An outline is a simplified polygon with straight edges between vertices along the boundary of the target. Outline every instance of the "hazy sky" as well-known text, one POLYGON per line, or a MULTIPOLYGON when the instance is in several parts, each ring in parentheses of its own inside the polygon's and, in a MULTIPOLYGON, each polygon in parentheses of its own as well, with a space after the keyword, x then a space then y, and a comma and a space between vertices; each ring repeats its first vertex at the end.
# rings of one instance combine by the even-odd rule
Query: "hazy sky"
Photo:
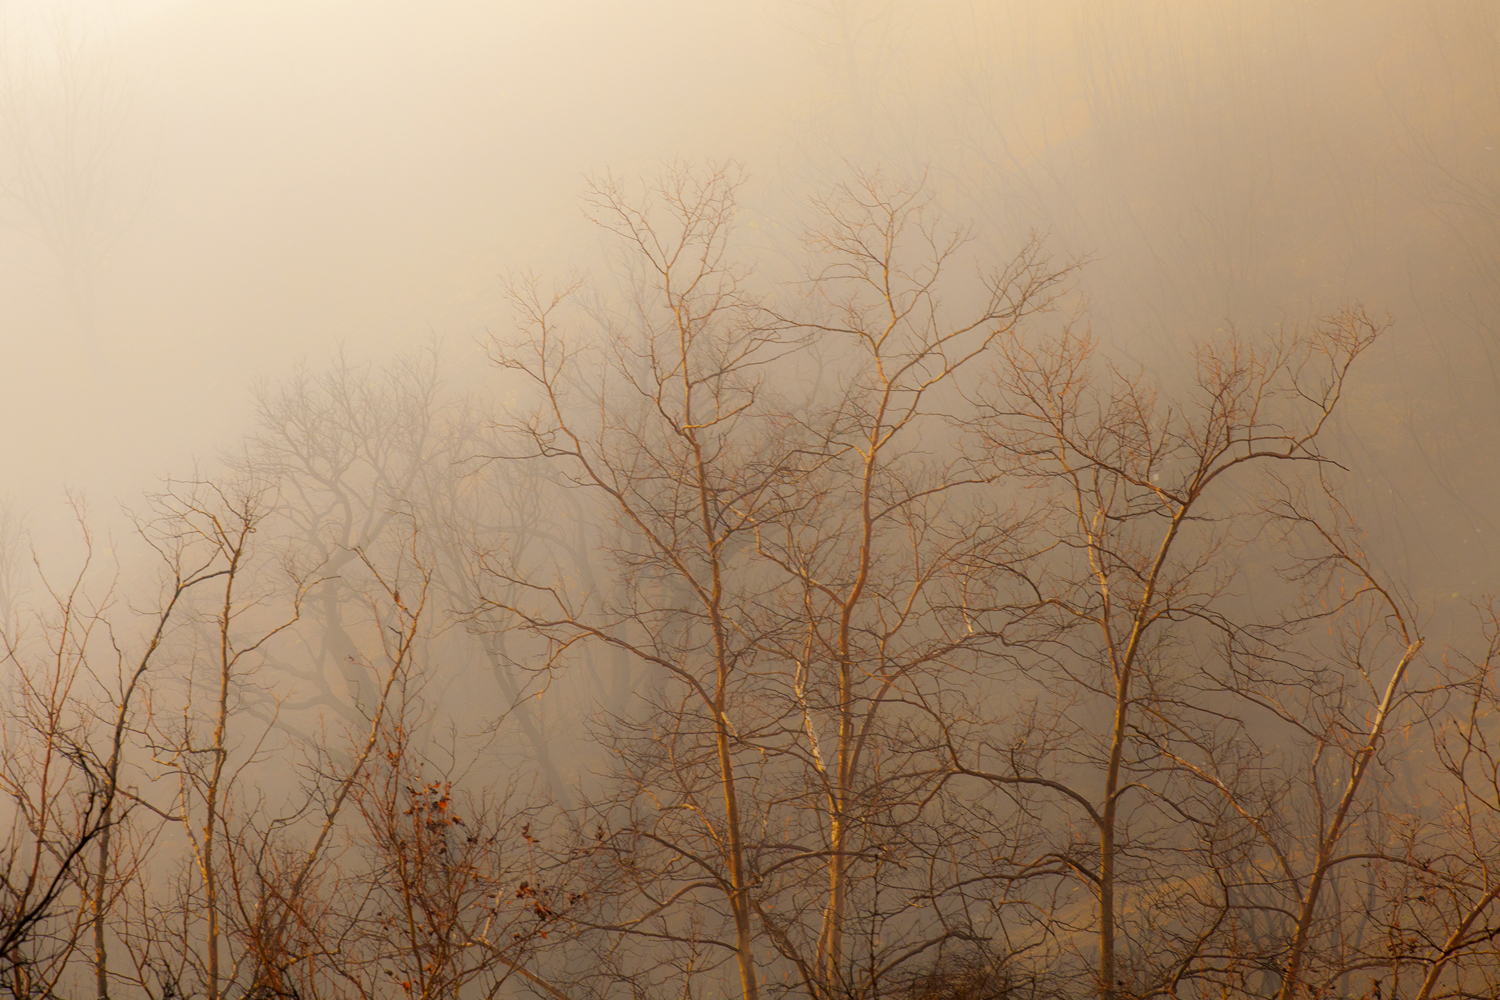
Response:
MULTIPOLYGON (((71 27, 94 71, 88 84, 111 88, 108 130, 91 121, 80 132, 106 162, 96 211, 109 230, 92 288, 97 329, 80 333, 48 245, 16 229, 30 205, 6 205, 11 226, 0 237, 0 305, 7 356, 0 398, 8 433, 1 444, 9 489, 32 500, 55 494, 63 482, 115 489, 181 465, 187 455, 230 443, 253 376, 283 374, 300 359, 320 365, 340 343, 377 358, 439 335, 456 352, 472 351, 473 338, 497 318, 499 276, 512 268, 566 264, 576 243, 594 244, 577 199, 587 175, 609 169, 640 173, 667 157, 729 157, 771 147, 801 95, 794 81, 798 38, 766 18, 703 15, 700 4, 288 3, 182 2, 73 6, 71 27)), ((57 107, 48 27, 40 4, 12 5, 8 70, 41 86, 25 93, 57 107)))
POLYGON ((359 357, 380 359, 440 338, 467 373, 483 372, 475 337, 505 325, 500 276, 526 266, 557 274, 590 263, 600 243, 578 205, 585 178, 606 171, 633 177, 674 159, 733 158, 748 168, 747 219, 778 238, 793 231, 800 199, 858 165, 921 173, 954 215, 975 218, 997 254, 1035 227, 1059 253, 1090 257, 1078 290, 1095 332, 1141 363, 1173 365, 1192 336, 1302 322, 1357 300, 1391 317, 1396 333, 1351 405, 1353 447, 1397 487, 1421 480, 1386 516, 1404 532, 1463 516, 1469 533, 1486 520, 1500 414, 1494 320, 1500 309, 1500 15, 1487 0, 1276 2, 807 0, 757 4, 277 0, 0 1, 4 24, 0 199, 0 490, 30 510, 54 503, 68 484, 106 504, 232 445, 247 425, 251 382, 325 364, 340 344, 359 357))

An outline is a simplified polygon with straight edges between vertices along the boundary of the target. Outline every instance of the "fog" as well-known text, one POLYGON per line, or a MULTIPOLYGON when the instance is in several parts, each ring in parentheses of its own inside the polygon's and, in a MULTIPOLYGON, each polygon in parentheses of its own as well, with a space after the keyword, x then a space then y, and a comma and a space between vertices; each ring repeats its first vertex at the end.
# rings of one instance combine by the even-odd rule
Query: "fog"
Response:
MULTIPOLYGON (((102 499, 128 495, 243 434, 250 383, 324 361, 341 344, 363 358, 384 358, 435 337, 465 358, 478 335, 505 325, 498 278, 527 266, 552 273, 587 267, 599 246, 577 201, 588 176, 640 176, 671 160, 731 159, 746 165, 755 192, 748 206, 788 232, 799 201, 853 164, 921 172, 953 216, 974 219, 997 252, 1039 228, 1055 252, 1089 258, 1081 283, 1093 329, 1138 357, 1160 358, 1196 333, 1298 322, 1356 300, 1393 321, 1390 361, 1364 378, 1386 428, 1380 445, 1408 452, 1381 465, 1406 477, 1431 477, 1425 462, 1490 467, 1441 440, 1460 433, 1477 448, 1494 429, 1493 332, 1498 92, 1494 14, 1483 4, 1209 5, 792 3, 713 11, 691 4, 445 4, 427 11, 392 4, 10 3, 5 6, 7 192, 0 232, 0 293, 9 355, 2 386, 6 489, 25 510, 54 502, 64 484, 102 499)), ((1458 488, 1446 470, 1444 497, 1412 495, 1384 527, 1427 547, 1444 543, 1433 517, 1482 518, 1488 479, 1458 488)))
MULTIPOLYGON (((836 189, 878 174, 886 190, 921 190, 944 220, 973 234, 932 305, 934 317, 984 312, 983 273, 1006 266, 1034 238, 1051 264, 1022 268, 1049 306, 1023 327, 1028 336, 1092 335, 1103 370, 1160 384, 1163 407, 1188 420, 1198 342, 1325 344, 1286 362, 1273 426, 1297 426, 1311 372, 1330 358, 1359 355, 1320 435, 1328 479, 1245 482, 1243 497, 1335 485, 1340 560, 1387 583, 1402 614, 1359 613, 1394 630, 1369 648, 1424 649, 1438 672, 1488 644, 1475 610, 1500 588, 1495 498, 1500 472, 1500 13, 1488 0, 1194 0, 933 0, 777 0, 753 4, 336 0, 0 0, 0 556, 0 626, 42 599, 26 550, 58 581, 77 569, 76 497, 110 556, 164 482, 229 477, 256 463, 292 480, 306 472, 291 442, 298 393, 326 401, 356 383, 390 418, 368 436, 430 441, 409 408, 422 392, 493 437, 445 438, 399 473, 369 457, 367 525, 418 497, 449 512, 430 544, 465 556, 436 575, 443 628, 416 621, 391 671, 424 657, 518 666, 494 705, 466 698, 458 667, 428 692, 456 732, 483 733, 509 781, 549 787, 534 822, 577 834, 604 815, 613 758, 651 770, 602 719, 631 698, 669 700, 670 684, 622 646, 632 627, 701 651, 690 620, 609 603, 610 586, 690 592, 647 569, 646 521, 549 493, 577 471, 511 479, 478 459, 513 438, 555 459, 520 411, 549 398, 519 353, 541 330, 515 289, 581 283, 563 338, 582 353, 618 346, 616 380, 580 378, 604 428, 651 353, 652 259, 602 226, 662 176, 744 176, 731 205, 733 260, 785 329, 823 330, 844 300, 822 293, 824 244, 803 238, 836 189), (566 636, 515 588, 573 595, 609 622, 566 636), (566 655, 582 634, 617 646, 566 655)), ((345 566, 369 558, 364 611, 334 612, 350 595, 323 585, 317 691, 286 690, 285 732, 312 742, 317 711, 350 725, 372 712, 379 673, 328 679, 369 644, 407 627, 372 549, 330 541, 333 501, 316 516, 289 515, 276 537, 345 566)), ((980 379, 957 378, 931 395, 964 413, 908 454, 922 476, 972 460, 971 428, 991 444, 1019 418, 980 379)), ((856 355, 790 349, 763 364, 785 402, 785 440, 810 430, 824 388, 864 385, 856 355)), ((1309 552, 1298 529, 1241 528, 1229 501, 1212 513, 1245 554, 1217 585, 1231 617, 1266 600, 1279 557, 1309 552)), ((1013 952, 1058 961, 1085 924, 1083 895, 1051 899, 1059 924, 1013 952)), ((1006 679, 1016 703, 1043 698, 1058 659, 1006 679)), ((618 975, 645 996, 682 989, 619 958, 618 975)), ((1270 761, 1299 725, 1288 708, 1256 748, 1270 761)), ((140 602, 145 576, 121 542, 121 593, 140 602)), ((727 965, 709 964, 701 987, 754 993, 727 965)), ((1021 476, 1043 452, 1014 456, 973 477, 1021 476)), ((1235 988, 1268 993, 1291 982, 1286 946, 1276 973, 1235 988)), ((362 537, 412 573, 394 530, 362 537)), ((590 960, 560 944, 550 963, 576 977, 590 960)), ((1229 681, 1192 707, 1207 713, 1242 691, 1229 681)), ((989 754, 1002 741, 975 716, 963 723, 989 754)), ((995 680, 942 688, 984 702, 995 680)), ((1411 762, 1390 764, 1384 780, 1415 787, 1411 762)), ((1352 958, 1327 980, 1364 990, 1352 958)), ((772 592, 763 567, 746 575, 743 594, 772 592)), ((705 925, 729 941, 735 902, 705 925)), ((1488 957, 1448 984, 1467 996, 1488 957)), ((1349 717, 1386 718, 1378 691, 1349 717)), ((1213 644, 1186 625, 1181 649, 1213 644)), ((1328 691, 1308 680, 1303 709, 1328 691)))
POLYGON ((58 248, 31 236, 42 208, 16 196, 6 206, 3 292, 9 362, 4 389, 6 425, 29 431, 5 436, 8 487, 34 504, 66 483, 111 495, 139 486, 242 433, 251 380, 282 375, 300 360, 320 365, 339 344, 378 359, 437 336, 465 354, 477 334, 498 322, 498 276, 523 266, 567 266, 593 247, 577 196, 590 173, 652 169, 661 158, 740 156, 784 143, 785 108, 813 100, 794 79, 807 56, 779 23, 750 16, 710 18, 688 6, 663 5, 624 11, 592 5, 449 5, 422 12, 403 5, 248 4, 82 4, 68 9, 67 41, 87 64, 72 98, 59 88, 51 6, 8 4, 8 67, 15 120, 7 152, 46 160, 38 169, 75 170, 86 160, 88 175, 71 183, 56 211, 86 214, 83 254, 98 257, 75 304, 61 281, 58 248), (44 117, 67 108, 79 118, 65 140, 81 145, 64 154, 61 124, 44 117))

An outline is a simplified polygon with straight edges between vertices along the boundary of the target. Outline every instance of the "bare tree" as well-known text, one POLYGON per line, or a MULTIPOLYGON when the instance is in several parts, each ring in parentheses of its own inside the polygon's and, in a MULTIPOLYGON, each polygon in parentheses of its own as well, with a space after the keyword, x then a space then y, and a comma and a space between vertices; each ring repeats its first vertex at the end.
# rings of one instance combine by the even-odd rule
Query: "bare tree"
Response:
MULTIPOLYGON (((1351 366, 1379 329, 1355 311, 1311 331, 1254 348, 1238 340, 1197 348, 1197 380, 1190 393, 1168 403, 1144 377, 1094 365, 1092 342, 1072 332, 1039 345, 1008 339, 992 390, 978 396, 982 447, 999 462, 996 474, 1017 479, 1039 497, 1041 551, 1022 576, 1036 606, 1023 628, 997 637, 1029 648, 1015 683, 1031 689, 1034 708, 1004 740, 989 737, 984 766, 955 754, 954 769, 999 787, 1047 795, 1061 820, 1089 831, 1051 848, 1060 873, 1077 880, 1094 898, 1094 919, 1072 926, 1094 928, 1093 977, 1101 998, 1174 989, 1223 926, 1233 898, 1200 897, 1203 912, 1182 912, 1190 897, 1161 894, 1166 883, 1190 884, 1217 865, 1214 811, 1198 809, 1198 793, 1178 776, 1172 742, 1195 736, 1212 742, 1223 734, 1213 717, 1224 709, 1194 677, 1196 648, 1215 630, 1239 636, 1254 620, 1234 598, 1245 543, 1272 514, 1253 499, 1267 467, 1316 470, 1329 461, 1318 442, 1340 398, 1351 366), (1161 928, 1202 921, 1168 952, 1161 928), (1135 943, 1131 971, 1118 950, 1122 935, 1135 943), (1177 909, 1172 920, 1160 918, 1162 903, 1177 909)), ((1295 982, 1303 942, 1287 953, 1285 982, 1295 982)), ((1395 671, 1396 690, 1415 645, 1395 671)), ((1337 820, 1324 839, 1338 840, 1337 820)))
POLYGON ((539 399, 538 411, 518 432, 527 455, 559 466, 570 483, 594 493, 610 516, 628 524, 645 549, 632 573, 640 581, 620 601, 608 594, 575 596, 559 586, 521 578, 504 564, 493 567, 498 580, 524 586, 523 600, 501 608, 549 642, 545 663, 552 664, 584 637, 619 648, 683 686, 712 728, 717 789, 701 815, 719 849, 702 877, 727 903, 741 995, 752 1000, 760 994, 754 947, 754 919, 739 775, 744 765, 731 714, 758 652, 730 602, 736 558, 762 507, 777 501, 775 486, 792 471, 772 462, 758 468, 751 436, 761 415, 760 373, 789 347, 784 332, 746 291, 744 277, 727 256, 737 177, 726 167, 698 176, 683 168, 667 172, 651 189, 649 202, 638 208, 612 180, 595 185, 590 202, 597 222, 623 239, 648 277, 634 306, 643 320, 639 330, 622 331, 609 346, 621 383, 603 389, 635 396, 628 408, 609 398, 597 415, 584 416, 575 406, 575 391, 593 379, 555 327, 561 297, 545 298, 532 283, 514 289, 530 341, 515 348, 495 344, 495 362, 528 382, 539 399), (639 602, 639 592, 647 587, 682 596, 681 605, 639 602))
POLYGON ((409 740, 424 724, 421 705, 413 698, 397 708, 383 736, 377 765, 367 771, 356 794, 365 854, 361 870, 349 873, 350 897, 359 900, 358 921, 363 938, 362 967, 352 963, 340 969, 340 975, 368 980, 363 990, 376 991, 376 980, 389 980, 404 996, 426 999, 464 994, 494 997, 514 976, 555 994, 558 989, 527 967, 533 947, 555 929, 568 905, 561 890, 545 883, 551 852, 538 848, 532 829, 537 810, 524 808, 518 787, 474 788, 452 753, 445 764, 420 759, 409 740))
POLYGON ((174 803, 157 811, 176 820, 195 875, 187 877, 183 887, 191 912, 178 945, 182 960, 197 964, 205 993, 214 1000, 222 995, 225 981, 235 980, 239 962, 232 957, 224 968, 224 863, 236 807, 235 788, 247 765, 265 756, 268 731, 240 736, 232 731, 242 690, 253 675, 262 649, 297 621, 309 578, 291 572, 290 600, 280 610, 272 605, 261 565, 254 558, 253 536, 268 514, 274 493, 265 485, 199 482, 173 486, 154 498, 155 530, 171 544, 201 548, 216 565, 214 597, 194 607, 195 623, 187 655, 194 668, 187 675, 181 719, 174 724, 159 712, 152 720, 152 755, 179 786, 174 803), (200 684, 208 689, 206 712, 197 691, 200 684), (190 938, 200 935, 199 947, 193 947, 190 938))
POLYGON ((617 589, 580 587, 567 565, 550 577, 514 563, 492 562, 491 606, 548 642, 543 663, 550 670, 584 642, 623 651, 653 678, 655 712, 640 721, 613 714, 619 797, 595 807, 593 855, 604 864, 591 927, 660 944, 644 975, 666 954, 682 975, 712 975, 721 956, 732 956, 742 996, 760 991, 761 940, 812 996, 878 993, 883 975, 965 929, 942 926, 940 913, 921 931, 905 926, 911 881, 879 903, 852 887, 922 866, 915 855, 898 863, 891 838, 904 824, 922 826, 923 786, 940 782, 939 740, 912 720, 941 711, 942 676, 978 641, 961 610, 966 576, 995 572, 1010 522, 972 523, 973 507, 944 500, 983 481, 954 473, 963 456, 931 459, 941 408, 956 401, 960 378, 1031 313, 1049 306, 1067 269, 1051 269, 1035 244, 983 281, 982 303, 967 316, 950 316, 941 299, 967 234, 943 227, 923 190, 864 175, 819 205, 823 223, 810 238, 812 299, 801 314, 767 309, 750 291, 751 271, 735 262, 730 236, 737 179, 724 168, 700 173, 679 167, 664 173, 638 201, 611 180, 593 187, 590 203, 599 224, 619 237, 634 271, 628 302, 610 317, 599 360, 558 326, 567 294, 545 297, 531 281, 514 288, 528 341, 495 347, 496 363, 528 382, 539 404, 511 457, 543 459, 634 542, 606 550, 617 589), (850 950, 849 912, 855 898, 876 908, 858 921, 863 945, 857 959, 850 950))
MULTIPOLYGON (((108 739, 96 762, 107 794, 95 865, 89 875, 92 881, 90 906, 93 928, 93 959, 97 997, 106 1000, 109 994, 109 969, 107 947, 110 896, 120 881, 112 873, 112 830, 115 825, 115 809, 135 707, 133 703, 168 635, 168 631, 190 591, 223 577, 231 579, 238 570, 237 557, 227 558, 221 539, 205 539, 180 531, 180 525, 157 522, 138 525, 139 533, 157 553, 166 576, 160 610, 154 614, 133 661, 117 642, 112 643, 119 687, 109 695, 113 720, 109 720, 108 739)), ((126 810, 144 800, 126 791, 126 810)))
POLYGON ((73 895, 87 850, 104 835, 110 824, 111 791, 88 761, 89 718, 88 655, 98 632, 107 631, 103 611, 110 598, 92 595, 86 583, 93 556, 91 540, 84 530, 86 555, 78 574, 61 587, 42 580, 53 607, 43 620, 41 644, 31 643, 9 627, 4 634, 6 665, 11 668, 5 710, 0 775, 8 812, 0 891, 0 961, 4 962, 5 985, 18 1000, 39 992, 48 993, 62 976, 85 931, 85 921, 73 895))
POLYGON ((1418 981, 1417 1000, 1437 996, 1482 997, 1496 990, 1496 941, 1500 934, 1495 904, 1500 897, 1500 775, 1493 736, 1486 731, 1500 705, 1494 669, 1500 661, 1500 631, 1493 605, 1479 607, 1482 647, 1470 656, 1451 648, 1423 695, 1423 715, 1431 741, 1430 754, 1422 754, 1424 791, 1435 801, 1408 803, 1405 811, 1432 810, 1431 824, 1414 835, 1410 851, 1393 860, 1408 880, 1384 921, 1392 939, 1385 956, 1394 996, 1403 970, 1411 967, 1418 981))
POLYGON ((950 838, 922 844, 899 832, 900 816, 920 829, 938 783, 940 733, 985 641, 970 615, 976 596, 991 593, 1018 551, 1016 514, 984 509, 975 494, 985 485, 957 452, 940 444, 968 370, 980 367, 1034 313, 1049 309, 1070 269, 1053 267, 1034 240, 998 271, 985 274, 976 306, 958 315, 944 300, 956 290, 953 270, 971 234, 945 225, 920 184, 903 185, 866 173, 818 204, 823 222, 809 234, 817 317, 797 324, 839 352, 841 386, 803 416, 783 418, 803 431, 789 437, 819 460, 801 479, 797 502, 757 525, 757 552, 785 576, 768 599, 783 627, 772 635, 779 660, 792 668, 777 681, 820 804, 818 845, 800 857, 793 849, 775 863, 795 879, 809 859, 825 868, 826 903, 806 943, 783 923, 774 936, 819 997, 870 996, 896 967, 944 941, 977 933, 962 917, 939 912, 928 926, 902 920, 908 892, 939 899, 966 878, 939 862, 936 882, 887 888, 888 914, 870 890, 926 854, 928 874, 950 838), (855 898, 865 945, 881 942, 857 957, 847 953, 849 914, 855 898), (902 839, 913 853, 895 865, 902 839))
MULTIPOLYGON (((3 942, 23 994, 21 944, 54 915, 53 908, 76 888, 81 894, 77 911, 93 929, 92 963, 99 997, 108 996, 107 924, 111 894, 119 882, 111 870, 112 835, 139 799, 120 784, 139 695, 189 592, 226 573, 215 549, 207 551, 185 539, 160 537, 145 525, 140 533, 153 546, 165 575, 158 607, 135 617, 147 626, 135 645, 123 641, 110 586, 100 598, 90 592, 94 544, 80 504, 76 509, 86 553, 81 569, 66 588, 55 587, 41 574, 52 606, 47 616, 38 615, 41 647, 11 626, 3 630, 6 662, 13 668, 16 701, 7 717, 6 788, 16 807, 15 820, 33 837, 29 847, 13 837, 9 845, 12 879, 6 881, 9 905, 3 942), (104 664, 111 661, 115 690, 100 692, 96 687, 112 675, 104 664), (90 846, 97 852, 91 869, 83 852, 90 846)), ((54 985, 77 941, 71 937, 50 977, 54 985)))
MULTIPOLYGON (((309 756, 300 801, 293 799, 280 811, 256 810, 242 818, 225 853, 230 868, 232 932, 248 960, 247 980, 251 991, 273 996, 318 995, 329 958, 342 952, 325 944, 353 934, 371 885, 380 884, 374 871, 343 872, 339 863, 350 855, 340 842, 347 839, 351 812, 364 813, 364 801, 379 760, 391 761, 391 734, 404 734, 408 715, 402 710, 406 686, 420 669, 417 660, 431 595, 432 569, 414 528, 409 534, 405 557, 379 569, 361 552, 359 558, 377 585, 364 595, 381 662, 371 665, 381 679, 377 698, 362 727, 346 726, 346 749, 303 745, 298 752, 309 756), (329 895, 348 891, 351 879, 362 879, 366 885, 356 888, 354 905, 329 895)), ((334 974, 344 976, 349 970, 335 967, 334 974)))

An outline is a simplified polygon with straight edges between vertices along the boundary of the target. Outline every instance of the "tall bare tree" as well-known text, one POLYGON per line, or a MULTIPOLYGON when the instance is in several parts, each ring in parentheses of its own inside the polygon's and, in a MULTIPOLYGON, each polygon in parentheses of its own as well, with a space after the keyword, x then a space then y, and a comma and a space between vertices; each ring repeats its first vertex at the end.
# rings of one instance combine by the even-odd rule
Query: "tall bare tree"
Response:
MULTIPOLYGON (((810 238, 812 300, 794 312, 769 309, 752 293, 749 266, 737 264, 730 236, 737 184, 732 171, 674 168, 634 198, 613 180, 596 185, 590 198, 596 221, 623 241, 633 284, 597 358, 558 325, 565 301, 524 282, 515 291, 528 339, 518 346, 497 344, 496 361, 527 382, 539 404, 512 456, 545 460, 634 542, 606 550, 618 590, 580 588, 566 565, 552 578, 513 563, 490 565, 507 596, 490 599, 548 645, 540 662, 551 670, 583 642, 619 649, 657 678, 656 712, 636 724, 617 715, 621 797, 598 813, 597 857, 619 861, 612 886, 636 901, 596 915, 595 928, 671 943, 683 970, 711 973, 714 953, 733 956, 742 996, 755 997, 767 957, 757 957, 758 940, 818 998, 878 992, 883 974, 955 933, 937 921, 918 933, 891 916, 872 952, 850 957, 849 910, 872 872, 901 870, 876 842, 900 827, 890 812, 921 813, 919 786, 940 771, 934 736, 923 750, 897 748, 914 714, 938 711, 942 693, 925 680, 954 666, 976 639, 961 614, 963 579, 1007 540, 1009 523, 976 525, 942 511, 945 498, 981 482, 952 472, 962 455, 929 461, 941 407, 957 399, 960 375, 1052 299, 1067 270, 1051 269, 1035 244, 983 281, 980 305, 951 317, 942 300, 967 235, 943 227, 923 190, 864 175, 818 205, 822 222, 810 238)), ((900 912, 907 904, 894 889, 888 906, 900 912)), ((861 918, 866 944, 880 936, 861 918)))

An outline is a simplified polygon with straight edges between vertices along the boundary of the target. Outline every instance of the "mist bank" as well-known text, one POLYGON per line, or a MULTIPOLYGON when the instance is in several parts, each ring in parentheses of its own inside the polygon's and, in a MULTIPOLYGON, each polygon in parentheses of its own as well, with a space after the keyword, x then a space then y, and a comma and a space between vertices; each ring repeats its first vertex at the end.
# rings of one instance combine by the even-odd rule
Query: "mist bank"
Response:
POLYGON ((1250 331, 1303 322, 1356 301, 1395 323, 1358 440, 1390 474, 1380 530, 1411 552, 1437 549, 1462 562, 1456 535, 1480 526, 1490 464, 1465 458, 1493 418, 1496 102, 1495 17, 1482 2, 1428 5, 1124 4, 791 4, 716 14, 667 3, 615 12, 585 4, 506 8, 458 4, 418 17, 396 4, 13 6, 6 16, 7 189, 0 238, 8 348, 6 399, 8 493, 50 503, 63 482, 108 497, 128 495, 245 429, 251 383, 329 358, 339 343, 380 358, 437 335, 457 351, 504 323, 499 277, 530 266, 554 272, 597 265, 577 195, 589 175, 641 176, 677 158, 741 161, 759 192, 746 201, 777 240, 795 240, 799 205, 856 165, 922 174, 954 215, 977 219, 997 258, 1036 228, 1057 252, 1091 259, 1080 283, 1096 332, 1129 358, 1154 362, 1181 355, 1183 339, 1232 325, 1250 331), (57 53, 77 53, 67 73, 57 53))

